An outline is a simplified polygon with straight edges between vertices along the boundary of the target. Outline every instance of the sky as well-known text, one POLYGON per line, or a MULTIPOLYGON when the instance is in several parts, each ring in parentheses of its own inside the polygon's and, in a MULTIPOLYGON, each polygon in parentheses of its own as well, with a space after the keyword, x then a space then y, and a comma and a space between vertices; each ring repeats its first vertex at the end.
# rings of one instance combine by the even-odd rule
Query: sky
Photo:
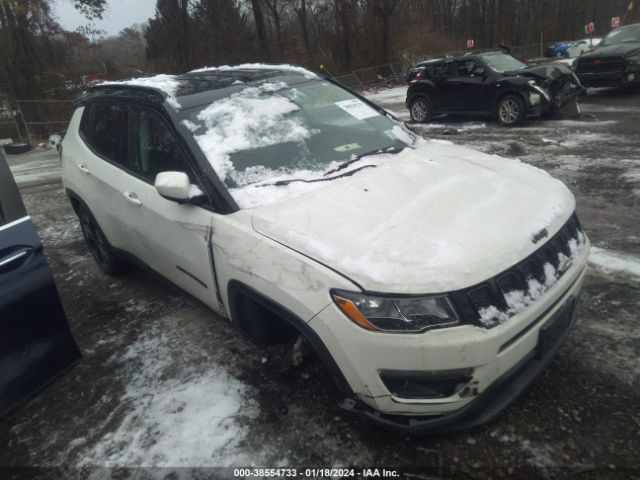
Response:
POLYGON ((51 3, 53 7, 53 14, 65 30, 74 30, 81 26, 92 24, 95 28, 106 31, 108 35, 116 35, 123 29, 135 23, 142 23, 154 15, 155 10, 156 0, 108 0, 108 4, 102 20, 97 19, 89 21, 79 11, 75 9, 71 0, 53 0, 51 3))

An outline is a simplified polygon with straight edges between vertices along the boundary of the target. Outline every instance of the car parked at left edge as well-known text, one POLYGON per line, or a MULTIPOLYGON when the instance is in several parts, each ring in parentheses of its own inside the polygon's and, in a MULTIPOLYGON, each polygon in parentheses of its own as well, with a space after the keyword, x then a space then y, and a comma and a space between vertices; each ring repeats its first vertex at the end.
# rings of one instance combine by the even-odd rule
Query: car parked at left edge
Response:
POLYGON ((42 243, 25 208, 4 155, 0 152, 0 417, 6 416, 61 376, 82 358, 69 328, 66 316, 44 253, 42 243))

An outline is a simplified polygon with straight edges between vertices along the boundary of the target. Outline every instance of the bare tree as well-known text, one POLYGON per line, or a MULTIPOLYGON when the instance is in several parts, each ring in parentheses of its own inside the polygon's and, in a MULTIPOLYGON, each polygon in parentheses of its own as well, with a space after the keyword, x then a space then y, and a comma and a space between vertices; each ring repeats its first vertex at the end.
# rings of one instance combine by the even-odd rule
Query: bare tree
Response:
POLYGON ((260 49, 262 54, 265 59, 270 59, 271 55, 270 52, 264 15, 262 8, 261 0, 251 0, 257 35, 260 49))

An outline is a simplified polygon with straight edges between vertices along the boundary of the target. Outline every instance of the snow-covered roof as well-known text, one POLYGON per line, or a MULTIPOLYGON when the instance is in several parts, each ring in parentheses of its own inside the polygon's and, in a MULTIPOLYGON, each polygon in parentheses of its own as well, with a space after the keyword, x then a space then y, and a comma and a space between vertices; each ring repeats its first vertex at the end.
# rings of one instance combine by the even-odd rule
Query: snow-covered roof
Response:
POLYGON ((225 74, 225 80, 229 81, 229 73, 237 72, 244 79, 238 81, 244 82, 247 72, 261 72, 265 73, 278 72, 301 75, 308 79, 319 78, 316 74, 302 67, 285 64, 246 63, 238 65, 226 65, 215 67, 206 67, 194 70, 182 75, 174 75, 162 74, 150 77, 143 77, 126 80, 101 82, 98 86, 130 86, 148 88, 165 93, 168 104, 177 109, 182 107, 178 98, 182 95, 181 88, 192 80, 201 79, 203 74, 213 76, 217 73, 225 74))
POLYGON ((313 72, 305 68, 288 64, 273 64, 251 63, 245 63, 247 64, 233 65, 226 65, 215 67, 205 67, 191 71, 188 73, 221 72, 225 72, 237 70, 258 70, 281 71, 287 71, 301 74, 308 78, 317 78, 318 76, 313 72))

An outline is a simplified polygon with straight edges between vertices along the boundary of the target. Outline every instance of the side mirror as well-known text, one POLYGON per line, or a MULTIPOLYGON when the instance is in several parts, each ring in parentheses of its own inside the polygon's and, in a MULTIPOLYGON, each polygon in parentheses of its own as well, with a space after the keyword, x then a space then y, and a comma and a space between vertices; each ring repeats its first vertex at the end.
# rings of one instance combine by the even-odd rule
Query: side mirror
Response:
POLYGON ((472 73, 474 74, 472 75, 483 76, 484 76, 485 72, 483 68, 479 67, 475 68, 472 73))
POLYGON ((159 195, 167 199, 181 203, 187 203, 198 198, 203 196, 202 191, 196 186, 191 184, 188 175, 183 172, 170 171, 160 173, 156 176, 155 187, 159 195))

